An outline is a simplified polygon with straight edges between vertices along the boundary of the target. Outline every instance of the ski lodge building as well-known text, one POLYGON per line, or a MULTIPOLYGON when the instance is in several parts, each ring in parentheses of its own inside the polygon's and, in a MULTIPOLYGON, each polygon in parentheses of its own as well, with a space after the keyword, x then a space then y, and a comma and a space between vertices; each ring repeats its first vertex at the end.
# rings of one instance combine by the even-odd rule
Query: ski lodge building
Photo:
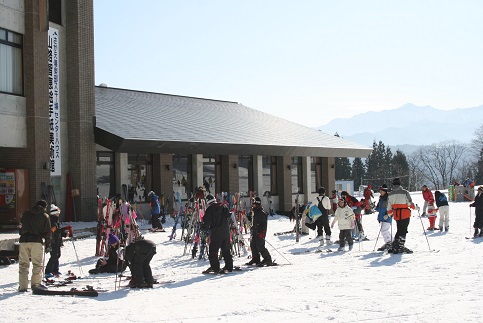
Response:
POLYGON ((274 211, 289 211, 293 206, 295 193, 300 192, 300 201, 309 201, 315 196, 318 187, 324 186, 329 190, 335 189, 335 157, 367 157, 372 149, 250 108, 235 102, 113 88, 103 84, 95 87, 93 0, 14 0, 0 2, 0 225, 15 224, 24 210, 32 206, 37 199, 49 197, 62 209, 61 220, 92 221, 97 220, 97 196, 110 197, 121 193, 123 189, 143 195, 151 190, 168 195, 179 192, 185 201, 197 187, 204 186, 212 193, 253 191, 260 196, 271 194, 274 211))

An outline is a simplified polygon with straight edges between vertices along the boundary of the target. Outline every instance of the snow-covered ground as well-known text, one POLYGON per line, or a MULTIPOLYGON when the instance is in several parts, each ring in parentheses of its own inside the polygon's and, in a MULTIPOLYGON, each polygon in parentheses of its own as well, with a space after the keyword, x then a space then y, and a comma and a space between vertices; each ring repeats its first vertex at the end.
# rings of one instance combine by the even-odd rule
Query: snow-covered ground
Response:
MULTIPOLYGON (((373 253, 379 229, 375 214, 363 216, 363 224, 370 241, 355 244, 353 251, 342 253, 308 253, 296 255, 292 253, 317 246, 313 232, 296 243, 293 235, 274 236, 273 233, 290 230, 294 225, 285 217, 269 217, 267 246, 273 258, 283 266, 251 269, 222 276, 204 275, 200 272, 209 266, 207 260, 192 260, 190 256, 182 256, 184 245, 180 240, 169 241, 168 233, 148 233, 144 224, 143 235, 157 244, 157 252, 151 264, 154 273, 160 281, 175 280, 172 284, 158 285, 153 289, 135 290, 124 288, 115 291, 115 274, 88 275, 88 270, 95 265, 95 236, 78 240, 74 244, 80 259, 79 265, 72 243, 67 240, 62 250, 60 272, 72 270, 79 275, 82 267, 84 278, 73 283, 79 287, 88 284, 106 290, 96 298, 61 296, 36 296, 28 293, 18 293, 18 264, 0 268, 0 302, 2 310, 0 321, 7 322, 29 321, 72 322, 96 321, 101 322, 278 322, 284 321, 315 322, 333 321, 338 322, 372 321, 377 322, 463 322, 483 320, 482 302, 483 297, 482 240, 468 240, 464 238, 472 233, 471 225, 474 219, 474 208, 469 208, 469 202, 450 203, 450 231, 446 233, 427 233, 427 241, 423 229, 428 226, 428 220, 423 217, 422 222, 413 210, 406 246, 414 250, 414 254, 392 255, 384 253, 373 253)), ((415 204, 424 205, 421 193, 412 193, 415 204)), ((248 261, 247 257, 235 258, 235 265, 241 265, 248 261)), ((337 239, 338 229, 334 228, 333 240, 337 239)), ((377 247, 383 244, 380 236, 377 247)))

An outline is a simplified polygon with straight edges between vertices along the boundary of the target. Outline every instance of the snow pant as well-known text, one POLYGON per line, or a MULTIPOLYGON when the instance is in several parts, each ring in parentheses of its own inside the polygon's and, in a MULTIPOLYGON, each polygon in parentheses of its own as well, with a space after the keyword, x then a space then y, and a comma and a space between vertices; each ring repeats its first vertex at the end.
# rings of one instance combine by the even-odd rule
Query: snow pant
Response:
POLYGON ((410 218, 405 218, 407 219, 396 220, 397 228, 397 229, 394 240, 399 240, 397 239, 401 237, 405 240, 407 232, 408 232, 407 229, 409 225, 410 221, 410 218))
POLYGON ((210 263, 210 267, 216 272, 220 270, 219 253, 220 249, 225 262, 224 268, 228 270, 233 270, 233 261, 230 248, 230 239, 229 238, 225 239, 220 240, 216 239, 210 241, 208 254, 208 258, 210 263))
POLYGON ((473 227, 476 228, 482 228, 483 230, 483 213, 481 213, 475 212, 475 221, 473 227))
POLYGON ((42 278, 43 247, 42 243, 36 242, 21 242, 19 245, 19 290, 26 290, 28 287, 28 279, 30 263, 31 261, 33 266, 31 278, 31 286, 40 285, 42 278))
POLYGON ((391 223, 389 222, 381 222, 381 227, 380 231, 384 241, 386 243, 390 242, 392 240, 391 231, 391 223))
POLYGON ((258 234, 253 234, 251 237, 250 246, 252 253, 252 261, 261 262, 260 259, 260 255, 262 256, 264 261, 269 262, 271 262, 271 256, 266 247, 265 246, 265 239, 258 236, 258 234))
POLYGON ((51 247, 52 251, 50 253, 50 258, 47 264, 45 269, 45 273, 51 273, 55 274, 59 272, 59 259, 61 255, 61 246, 59 242, 54 243, 52 240, 51 247))
POLYGON ((435 216, 429 216, 428 219, 430 224, 430 228, 434 228, 435 222, 437 217, 435 216))
POLYGON ((134 283, 138 286, 145 284, 143 283, 149 284, 153 284, 154 280, 152 275, 152 271, 150 266, 150 262, 156 253, 156 248, 153 244, 153 246, 146 250, 140 250, 136 252, 129 266, 131 271, 132 277, 134 279, 134 283))
POLYGON ((163 228, 161 223, 159 219, 160 215, 159 213, 157 214, 152 214, 151 222, 152 224, 152 228, 155 229, 159 229, 163 228))
POLYGON ((428 201, 425 200, 424 203, 422 210, 422 214, 426 214, 427 209, 428 205, 428 201))
POLYGON ((315 223, 317 227, 317 236, 323 236, 323 232, 325 231, 325 235, 330 237, 331 233, 331 230, 329 222, 328 215, 326 215, 322 214, 315 222, 315 223))
POLYGON ((443 205, 445 206, 440 206, 439 209, 440 216, 439 225, 440 228, 448 228, 449 226, 449 205, 443 205))
POLYGON ((340 230, 339 237, 339 243, 340 247, 344 248, 346 240, 347 240, 349 246, 352 246, 353 244, 353 240, 351 232, 351 229, 343 229, 345 230, 340 230))

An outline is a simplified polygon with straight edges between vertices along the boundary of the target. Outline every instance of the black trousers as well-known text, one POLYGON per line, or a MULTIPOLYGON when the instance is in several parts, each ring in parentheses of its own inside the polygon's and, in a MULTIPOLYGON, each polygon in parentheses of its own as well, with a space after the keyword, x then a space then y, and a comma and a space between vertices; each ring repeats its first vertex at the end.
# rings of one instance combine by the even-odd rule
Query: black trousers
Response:
POLYGON ((401 237, 405 240, 407 232, 408 232, 407 229, 410 222, 410 218, 408 218, 406 219, 396 220, 397 230, 394 238, 395 242, 399 237, 401 237))
POLYGON ((255 260, 256 262, 260 262, 260 254, 263 258, 263 260, 271 262, 271 258, 270 254, 265 246, 265 240, 264 238, 260 238, 258 234, 253 234, 251 238, 250 245, 250 246, 252 253, 252 260, 255 260))
POLYGON ((324 233, 322 232, 325 231, 326 236, 330 236, 331 234, 331 229, 330 227, 328 215, 322 215, 315 221, 317 228, 317 235, 320 236, 324 233))
POLYGON ((340 230, 339 237, 339 244, 341 248, 345 247, 345 241, 347 240, 349 246, 352 246, 353 244, 353 240, 351 231, 353 230, 349 229, 343 229, 345 230, 340 230))
POLYGON ((211 240, 209 247, 208 258, 210 263, 210 267, 215 271, 220 271, 220 266, 219 258, 218 256, 220 249, 225 262, 224 268, 229 270, 233 270, 233 261, 230 249, 230 244, 229 239, 215 240, 211 240))
POLYGON ((154 281, 150 265, 150 261, 151 261, 156 252, 156 248, 152 247, 143 253, 135 253, 134 257, 130 263, 130 268, 132 276, 134 279, 135 284, 141 285, 141 284, 145 283, 149 284, 153 284, 154 281))

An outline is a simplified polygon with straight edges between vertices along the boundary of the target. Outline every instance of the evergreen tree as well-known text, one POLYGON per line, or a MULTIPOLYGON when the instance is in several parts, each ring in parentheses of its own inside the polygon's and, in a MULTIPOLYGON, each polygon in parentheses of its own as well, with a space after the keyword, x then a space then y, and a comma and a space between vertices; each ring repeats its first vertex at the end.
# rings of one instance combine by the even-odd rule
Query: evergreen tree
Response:
POLYGON ((356 188, 360 185, 363 178, 365 177, 366 173, 365 167, 363 163, 361 158, 355 158, 352 164, 352 179, 354 180, 354 184, 356 188))
MULTIPOLYGON (((405 154, 399 150, 397 150, 395 155, 393 156, 391 161, 392 173, 392 177, 399 176, 409 175, 410 174, 409 169, 409 164, 408 162, 405 154)), ((401 179, 402 185, 408 187, 409 183, 408 182, 408 178, 410 177, 402 177, 401 179)))
POLYGON ((335 158, 335 179, 338 180, 346 180, 351 179, 351 165, 349 159, 346 157, 342 158, 335 158))
POLYGON ((476 173, 474 178, 474 182, 478 185, 483 184, 483 146, 480 151, 479 158, 477 162, 476 163, 476 173))

